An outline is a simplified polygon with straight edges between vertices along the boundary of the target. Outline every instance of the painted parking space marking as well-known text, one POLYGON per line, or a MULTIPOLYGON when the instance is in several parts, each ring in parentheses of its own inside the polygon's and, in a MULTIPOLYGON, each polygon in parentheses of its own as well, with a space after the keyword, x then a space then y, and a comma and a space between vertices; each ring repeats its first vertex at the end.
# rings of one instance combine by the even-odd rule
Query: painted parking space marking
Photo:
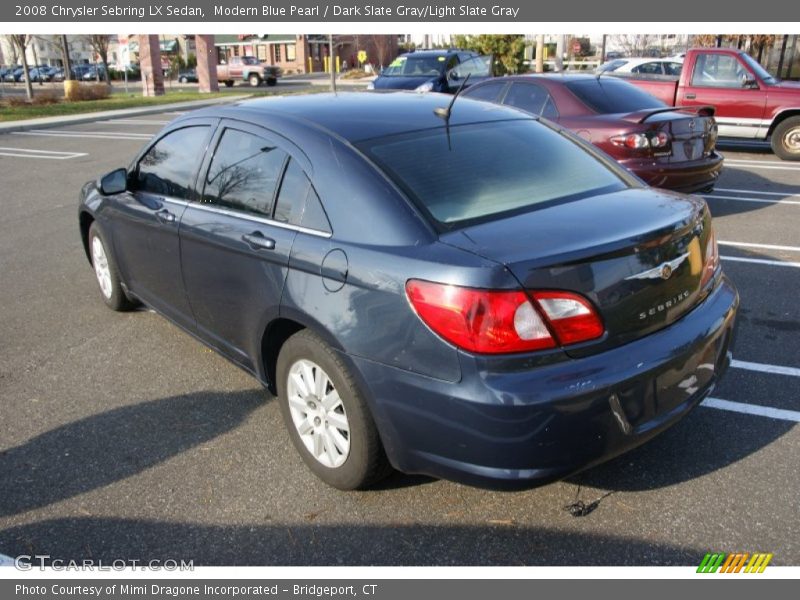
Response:
POLYGON ((80 131, 32 130, 28 131, 11 132, 12 135, 49 137, 95 139, 126 140, 148 140, 152 138, 152 134, 144 134, 129 132, 106 132, 88 131, 86 132, 80 131))
POLYGON ((715 188, 713 193, 720 192, 727 193, 748 194, 786 197, 795 197, 800 198, 800 194, 779 192, 774 192, 754 190, 749 190, 726 188, 715 188))
POLYGON ((114 124, 137 125, 163 125, 171 122, 171 120, 148 120, 126 119, 112 119, 104 122, 114 124))
POLYGON ((47 159, 56 160, 66 160, 88 155, 88 153, 76 152, 66 152, 46 150, 35 150, 22 148, 0 147, 0 156, 16 157, 21 158, 47 159))
POLYGON ((726 255, 721 255, 720 258, 727 261, 757 264, 762 264, 772 266, 800 268, 800 262, 794 262, 774 260, 739 257, 735 257, 726 255))
POLYGON ((754 243, 740 242, 725 240, 718 240, 718 245, 723 246, 727 246, 773 250, 789 251, 794 252, 800 252, 800 247, 795 246, 777 245, 754 243))
POLYGON ((782 366, 735 360, 735 359, 731 361, 731 367, 741 369, 773 374, 800 377, 800 368, 782 366))
POLYGON ((743 414, 766 417, 778 420, 800 423, 800 411, 780 409, 759 405, 728 401, 727 400, 710 397, 702 401, 701 405, 710 408, 743 414))
POLYGON ((756 169, 777 170, 800 171, 800 166, 792 166, 782 165, 774 161, 741 160, 726 160, 725 164, 729 166, 735 166, 742 167, 746 169, 756 169))
POLYGON ((715 195, 704 195, 703 197, 708 200, 712 200, 716 199, 723 200, 731 200, 755 203, 769 204, 800 205, 800 200, 771 199, 757 198, 750 198, 731 196, 718 195, 714 194, 715 195))

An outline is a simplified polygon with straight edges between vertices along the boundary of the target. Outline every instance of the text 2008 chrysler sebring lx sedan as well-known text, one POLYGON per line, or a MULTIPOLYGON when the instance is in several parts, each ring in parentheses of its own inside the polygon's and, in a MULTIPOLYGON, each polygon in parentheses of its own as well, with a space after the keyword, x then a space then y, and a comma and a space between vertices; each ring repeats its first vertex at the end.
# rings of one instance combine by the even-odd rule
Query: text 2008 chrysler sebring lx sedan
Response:
POLYGON ((393 468, 492 487, 523 487, 553 481, 636 446, 677 421, 707 395, 725 368, 739 295, 720 269, 710 214, 702 199, 648 188, 602 154, 569 133, 509 108, 458 98, 448 113, 449 96, 392 92, 263 99, 191 113, 170 123, 128 166, 83 186, 79 212, 81 234, 106 304, 117 311, 144 302, 240 366, 276 392, 292 440, 310 469, 328 484, 344 489, 368 486, 393 468))

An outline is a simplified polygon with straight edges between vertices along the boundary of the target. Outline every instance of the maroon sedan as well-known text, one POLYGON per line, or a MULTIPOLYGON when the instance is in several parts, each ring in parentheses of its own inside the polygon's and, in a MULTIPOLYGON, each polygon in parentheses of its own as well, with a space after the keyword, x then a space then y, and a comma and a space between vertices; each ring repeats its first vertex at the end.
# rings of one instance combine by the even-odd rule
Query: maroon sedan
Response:
POLYGON ((463 92, 463 96, 510 106, 553 121, 574 132, 603 150, 651 186, 686 192, 711 191, 722 169, 723 157, 716 152, 717 128, 712 107, 671 107, 633 85, 620 79, 593 75, 560 74, 556 75, 532 75, 497 78, 476 84, 463 92))

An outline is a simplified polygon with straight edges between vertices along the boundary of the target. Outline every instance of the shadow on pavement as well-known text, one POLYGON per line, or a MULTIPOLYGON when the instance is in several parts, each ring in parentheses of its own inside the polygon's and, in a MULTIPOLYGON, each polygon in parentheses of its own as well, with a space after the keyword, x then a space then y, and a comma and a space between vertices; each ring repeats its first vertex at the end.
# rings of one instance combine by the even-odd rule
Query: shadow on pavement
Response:
POLYGON ((558 531, 554 529, 513 526, 439 526, 417 525, 380 526, 347 524, 343 525, 254 525, 226 526, 89 517, 55 519, 0 531, 0 552, 9 556, 43 554, 62 560, 100 559, 108 563, 116 559, 195 561, 195 565, 579 565, 698 565, 706 551, 615 536, 558 531))
POLYGON ((260 390, 229 393, 205 392, 161 399, 116 409, 67 424, 42 434, 19 446, 0 452, 0 516, 6 516, 45 506, 129 477, 235 428, 270 395, 260 390))

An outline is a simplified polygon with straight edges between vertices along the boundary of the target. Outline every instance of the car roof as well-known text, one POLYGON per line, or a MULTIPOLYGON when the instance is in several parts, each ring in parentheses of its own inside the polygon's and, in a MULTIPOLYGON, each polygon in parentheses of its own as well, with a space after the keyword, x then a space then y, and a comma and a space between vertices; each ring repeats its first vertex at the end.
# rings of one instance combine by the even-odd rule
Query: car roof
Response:
MULTIPOLYGON (((228 105, 211 107, 189 113, 187 117, 213 117, 239 119, 271 127, 282 119, 326 130, 352 142, 421 130, 445 127, 445 121, 434 113, 434 109, 447 107, 453 97, 445 94, 402 91, 345 92, 262 98, 243 101, 228 105)), ((513 109, 464 98, 457 98, 448 123, 452 126, 475 123, 517 119, 536 119, 513 109)))

